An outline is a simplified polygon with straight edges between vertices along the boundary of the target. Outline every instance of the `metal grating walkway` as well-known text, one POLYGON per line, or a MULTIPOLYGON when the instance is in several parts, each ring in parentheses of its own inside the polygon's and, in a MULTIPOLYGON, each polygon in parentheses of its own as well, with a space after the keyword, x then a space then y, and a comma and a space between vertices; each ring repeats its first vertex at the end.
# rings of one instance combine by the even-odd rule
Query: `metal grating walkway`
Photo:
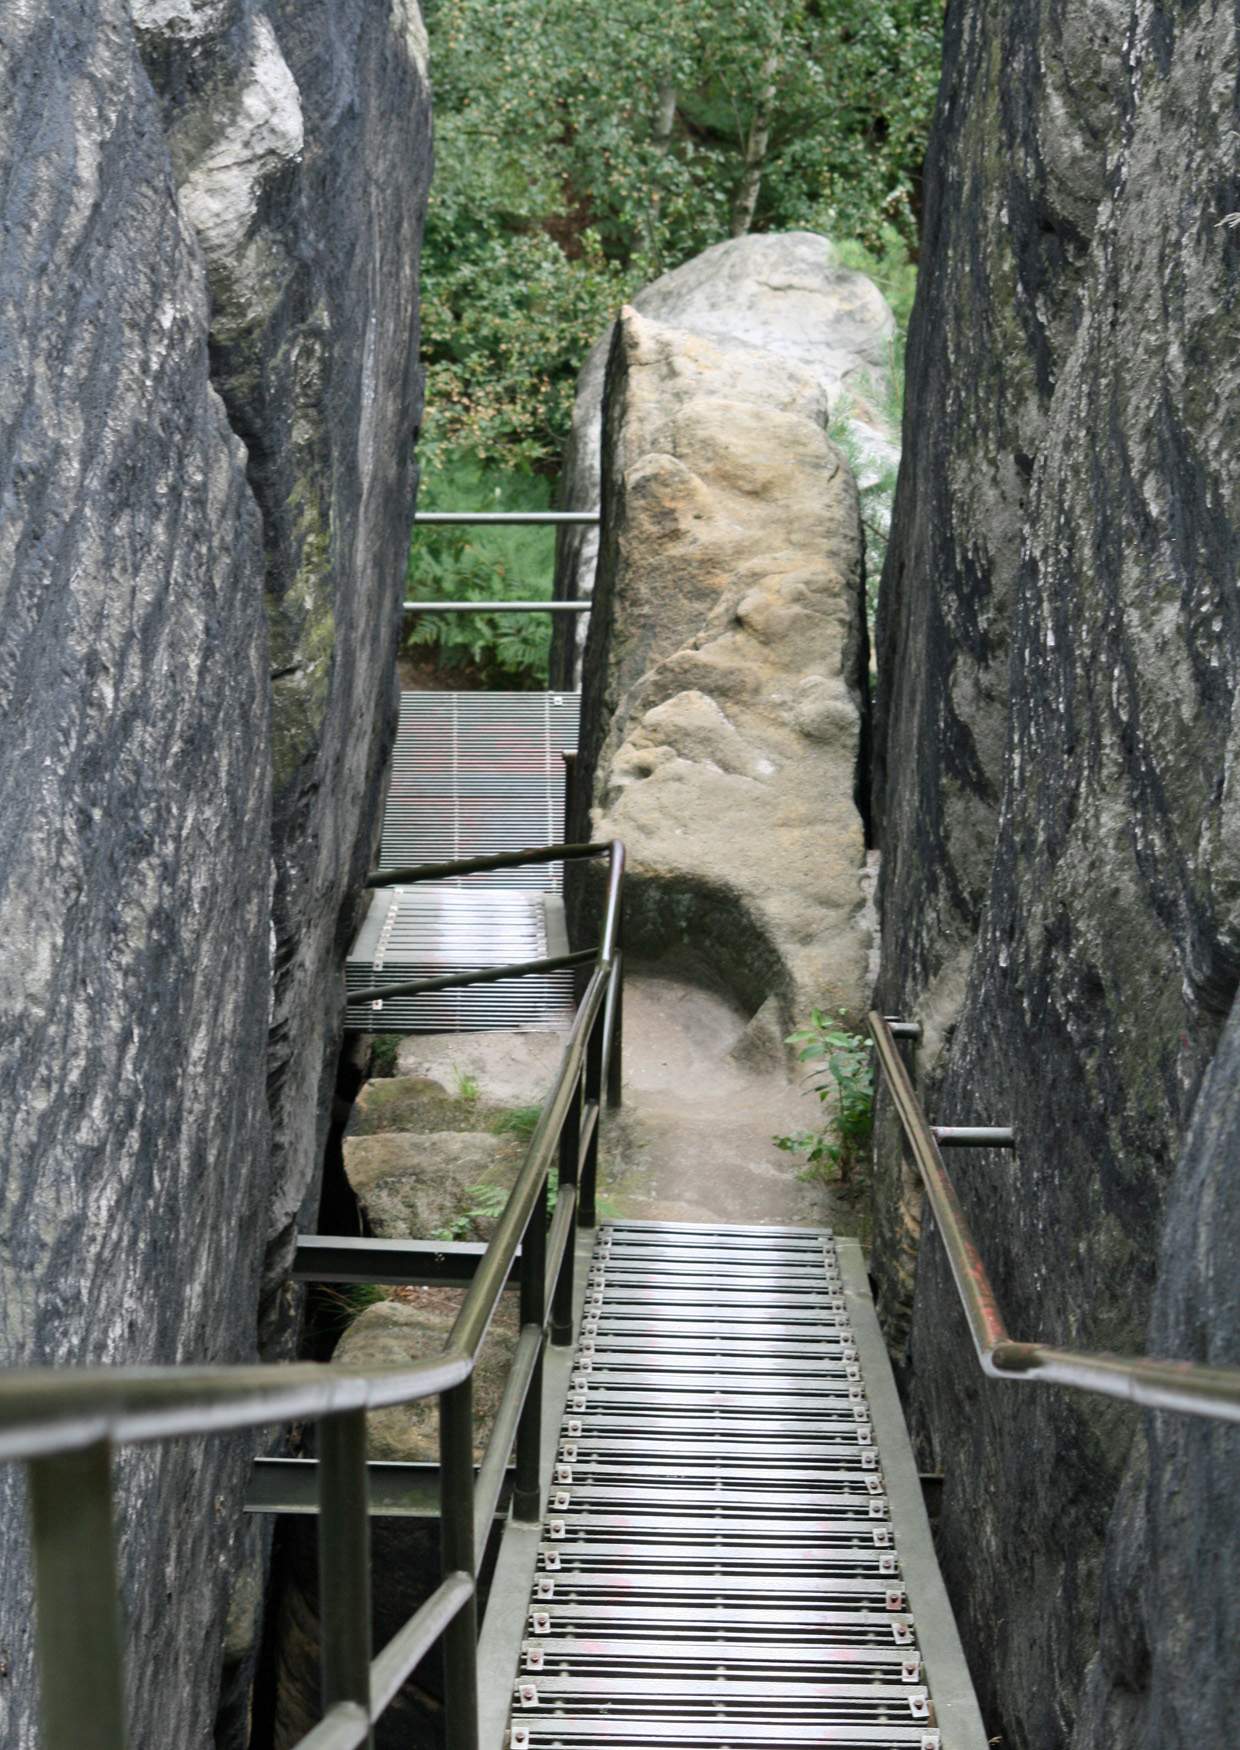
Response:
MULTIPOLYGON (((468 859, 561 842, 564 825, 564 753, 577 750, 580 696, 570 693, 402 693, 399 724, 385 809, 379 867, 385 870, 413 864, 468 859)), ((479 874, 452 884, 486 889, 517 888, 556 892, 562 888, 562 864, 479 874)))
POLYGON ((612 1748, 853 1745, 859 1750, 949 1750, 934 1720, 833 1238, 820 1231, 621 1222, 602 1227, 596 1242, 511 1716, 510 1750, 568 1750, 605 1743, 612 1748))
MULTIPOLYGON (((404 692, 384 815, 379 868, 386 870, 417 864, 481 857, 558 842, 564 833, 564 754, 577 748, 579 696, 571 693, 404 692)), ((562 864, 523 867, 413 886, 379 889, 347 960, 347 984, 353 990, 469 969, 533 960, 568 951, 561 904, 562 864)), ((572 973, 558 972, 452 991, 373 1002, 368 1026, 390 1032, 552 1028, 569 1025, 573 1014, 572 973)))

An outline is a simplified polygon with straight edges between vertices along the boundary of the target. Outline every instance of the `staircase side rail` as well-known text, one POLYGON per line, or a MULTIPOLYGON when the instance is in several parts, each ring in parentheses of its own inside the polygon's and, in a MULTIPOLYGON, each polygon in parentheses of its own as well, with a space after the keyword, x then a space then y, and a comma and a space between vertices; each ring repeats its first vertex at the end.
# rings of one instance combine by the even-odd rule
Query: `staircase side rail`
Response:
MULTIPOLYGON (((118 1605, 113 1455, 119 1445, 225 1433, 296 1420, 318 1423, 319 1556, 323 1717, 294 1750, 346 1750, 373 1743, 373 1725, 435 1642, 443 1641, 447 1750, 478 1750, 477 1573, 515 1434, 514 1519, 536 1522, 540 1512, 542 1360, 546 1342, 571 1343, 574 1254, 570 1225, 593 1210, 600 1108, 610 1039, 619 1048, 620 921, 625 848, 618 842, 570 850, 609 858, 608 895, 600 945, 555 1078, 496 1229, 475 1270, 442 1354, 404 1366, 356 1367, 304 1363, 145 1367, 85 1366, 0 1370, 0 1462, 21 1461, 27 1466, 36 1600, 35 1640, 40 1676, 42 1750, 126 1750, 123 1635, 118 1605), (439 1399, 442 1583, 377 1656, 371 1649, 367 1411, 432 1398, 439 1399), (496 1307, 518 1259, 522 1328, 517 1353, 475 1481, 473 1373, 496 1307), (549 1173, 557 1154, 565 1220, 549 1222, 549 1173), (548 1258, 548 1225, 556 1236, 548 1258)), ((519 853, 525 861, 559 859, 565 846, 519 853)))
POLYGON ((420 512, 414 516, 414 524, 420 526, 531 526, 598 525, 601 513, 597 510, 577 511, 485 512, 466 511, 420 512))
POLYGON ((935 1128, 928 1123, 897 1044, 897 1037, 916 1037, 919 1030, 871 1011, 867 1020, 882 1071, 934 1216, 982 1371, 992 1378, 1055 1384, 1117 1398, 1145 1407, 1240 1422, 1240 1368, 1217 1367, 1166 1359, 1079 1352, 1011 1338, 992 1284, 945 1165, 935 1128))
MULTIPOLYGON (((601 520, 599 510, 581 511, 509 512, 477 512, 467 511, 423 512, 416 515, 414 521, 416 526, 597 526, 601 520)), ((592 603, 588 598, 556 601, 540 600, 445 601, 441 602, 405 600, 402 605, 405 612, 464 613, 477 612, 513 612, 589 613, 592 603)))
POLYGON ((588 613, 594 604, 588 599, 554 600, 514 600, 505 599, 466 601, 404 600, 402 606, 405 612, 447 613, 497 613, 509 612, 588 613))
POLYGON ((347 1007, 387 998, 406 997, 501 981, 511 978, 568 969, 594 963, 597 957, 594 949, 525 962, 465 970, 414 980, 369 987, 347 994, 347 1007))
MULTIPOLYGON (((406 866, 397 869, 373 870, 366 879, 366 888, 406 886, 539 863, 593 859, 608 856, 610 870, 620 869, 622 878, 624 862, 623 846, 617 841, 577 844, 560 844, 522 849, 464 860, 406 866)), ((608 906, 613 903, 609 891, 608 906)))

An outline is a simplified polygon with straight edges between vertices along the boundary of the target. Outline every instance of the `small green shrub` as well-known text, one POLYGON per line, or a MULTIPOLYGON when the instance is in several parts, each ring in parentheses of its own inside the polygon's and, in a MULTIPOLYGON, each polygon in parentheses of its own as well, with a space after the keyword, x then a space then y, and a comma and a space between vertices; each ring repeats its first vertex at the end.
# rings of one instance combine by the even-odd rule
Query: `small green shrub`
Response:
POLYGON ((506 1110, 496 1118, 492 1125, 493 1132, 497 1134, 514 1134, 527 1139, 532 1136, 541 1115, 542 1107, 535 1105, 506 1110))
POLYGON ((475 1076, 459 1070, 456 1073, 456 1097, 462 1102, 468 1104, 475 1104, 480 1098, 480 1086, 475 1076))
MULTIPOLYGON (((468 1238, 481 1222, 495 1222, 502 1214, 510 1194, 510 1188, 494 1183, 481 1183, 470 1187, 468 1193, 471 1200, 470 1205, 456 1215, 449 1224, 434 1231, 430 1238, 443 1241, 459 1241, 468 1238)), ((558 1170, 553 1166, 548 1175, 548 1211, 554 1211, 558 1188, 558 1170)))
POLYGON ((383 1079, 395 1077, 398 1071, 398 1053, 400 1041, 399 1035, 391 1034, 377 1034, 371 1036, 369 1067, 369 1075, 371 1079, 383 1079))
POLYGON ((363 1283, 340 1287, 324 1284, 317 1285, 317 1300, 321 1325, 340 1334, 365 1310, 390 1298, 390 1291, 381 1285, 363 1283))
POLYGON ((842 1009, 836 1021, 821 1010, 813 1009, 809 1022, 789 1035, 786 1043, 798 1046, 798 1060, 811 1066, 807 1078, 821 1103, 827 1108, 827 1121, 821 1129, 775 1138, 778 1148, 806 1156, 805 1176, 858 1191, 868 1168, 872 1123, 874 1072, 871 1041, 848 1030, 842 1009))

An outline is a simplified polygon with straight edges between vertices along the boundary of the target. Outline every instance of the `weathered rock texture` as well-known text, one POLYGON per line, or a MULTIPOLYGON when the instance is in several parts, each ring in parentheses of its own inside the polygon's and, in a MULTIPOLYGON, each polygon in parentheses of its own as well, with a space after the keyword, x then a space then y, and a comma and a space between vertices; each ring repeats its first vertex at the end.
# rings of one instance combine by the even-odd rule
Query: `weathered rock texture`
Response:
POLYGON ((491 1226, 487 1214, 511 1187, 525 1150, 521 1138, 480 1133, 431 1132, 420 1134, 382 1134, 345 1140, 344 1150, 345 1173, 363 1211, 369 1231, 379 1237, 420 1237, 489 1238, 491 1226))
POLYGON ((585 668, 579 794, 594 800, 593 835, 624 838, 629 855, 626 938, 630 951, 655 956, 689 943, 753 1013, 773 996, 788 1024, 815 1002, 858 1008, 863 997, 867 943, 860 924, 864 831, 854 792, 864 713, 865 638, 857 496, 851 474, 825 433, 826 396, 814 374, 770 352, 729 347, 650 321, 629 308, 618 323, 608 376, 604 446, 603 541, 585 668))
MULTIPOLYGON (((1225 1118, 1207 1116, 1222 1072, 1199 1094, 1240 974, 1240 859, 1236 858, 1239 501, 1234 460, 1240 357, 1235 344, 1240 238, 1219 226, 1237 204, 1234 11, 1219 7, 1058 3, 1038 10, 948 6, 945 73, 927 176, 929 192, 919 301, 911 336, 904 463, 880 605, 876 813, 883 854, 880 1002, 924 1022, 918 1073, 937 1121, 1013 1121, 1016 1157, 975 1156, 953 1174, 1015 1335, 1086 1347, 1240 1362, 1234 1273, 1199 1226, 1232 1218, 1236 1171, 1225 1118)), ((947 1473, 940 1541, 984 1703, 1013 1750, 1187 1747, 1221 1740, 1212 1723, 1238 1682, 1236 1564, 1187 1554, 1207 1537, 1235 1549, 1238 1513, 1221 1499, 1220 1466, 1240 1460, 1236 1434, 1140 1418, 1114 1404, 1051 1390, 987 1385, 974 1370, 940 1249, 931 1235, 917 1247, 920 1213, 887 1115, 880 1122, 874 1265, 928 1466, 947 1473), (1104 1539, 1113 1551, 1102 1601, 1102 1660, 1077 1723, 1085 1671, 1096 1658, 1104 1539)))
MULTIPOLYGON (((6 339, 0 369, 0 710, 0 881, 4 1214, 0 1259, 0 1353, 4 1362, 248 1360, 259 1346, 259 1300, 277 1285, 298 1210, 313 1197, 339 1020, 340 960, 389 738, 397 602, 411 500, 410 447, 417 414, 414 307, 418 233, 428 167, 428 107, 416 6, 233 0, 85 0, 54 7, 13 0, 0 41, 0 327, 6 339)), ((256 1605, 253 1537, 236 1530, 249 1441, 144 1448, 121 1461, 133 1741, 190 1746, 211 1742, 225 1620, 238 1648, 249 1641, 256 1605)), ((10 1514, 0 1592, 0 1735, 7 1746, 33 1745, 30 1600, 13 1478, 5 1472, 10 1514)))
MULTIPOLYGON (((869 278, 841 266, 830 240, 812 232, 752 234, 713 246, 640 290, 631 301, 640 315, 711 340, 721 347, 757 348, 800 366, 816 377, 834 409, 843 390, 853 399, 880 396, 889 368, 894 321, 885 301, 869 278)), ((578 380, 572 430, 559 490, 559 502, 566 509, 596 509, 602 486, 602 426, 604 381, 614 328, 594 344, 578 380)), ((555 595, 564 600, 592 594, 599 553, 599 530, 589 526, 563 528, 558 536, 555 595)), ((552 663, 555 685, 575 685, 584 648, 585 628, 560 624, 571 616, 556 616, 552 663)), ((884 441, 872 418, 854 421, 863 453, 884 441)))

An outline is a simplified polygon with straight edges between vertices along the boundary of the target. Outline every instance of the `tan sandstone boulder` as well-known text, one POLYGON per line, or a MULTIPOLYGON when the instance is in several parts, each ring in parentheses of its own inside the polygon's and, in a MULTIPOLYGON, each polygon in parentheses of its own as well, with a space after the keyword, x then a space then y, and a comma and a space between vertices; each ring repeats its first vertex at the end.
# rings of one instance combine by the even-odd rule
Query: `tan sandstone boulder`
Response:
MULTIPOLYGON (((811 373, 846 432, 865 485, 875 483, 899 458, 898 433, 888 428, 880 406, 886 398, 895 325, 891 310, 876 286, 864 275, 841 265, 835 246, 822 234, 798 231, 750 234, 714 245, 638 290, 631 304, 644 318, 702 337, 740 353, 775 354, 811 373)), ((601 501, 603 385, 615 330, 608 330, 592 348, 578 378, 572 426, 560 488, 560 502, 565 508, 592 509, 601 501)), ((556 596, 568 598, 589 596, 594 588, 600 532, 591 525, 562 527, 557 538, 556 596)), ((585 640, 585 626, 556 623, 554 684, 576 685, 585 640)), ((870 503, 870 513, 885 523, 886 507, 870 503)), ((558 623, 575 620, 578 616, 557 616, 558 623)))
POLYGON ((624 838, 630 857, 629 946, 650 955, 688 944, 755 1011, 773 994, 784 1025, 821 1003, 858 1013, 864 1004, 868 935, 862 923, 863 824, 854 797, 863 721, 865 643, 861 540, 855 483, 826 433, 827 395, 815 372, 773 353, 731 346, 653 322, 626 308, 618 324, 609 368, 604 456, 605 524, 587 661, 581 767, 594 797, 593 836, 624 838))
POLYGON ((515 1179, 526 1149, 523 1139, 512 1135, 498 1136, 481 1132, 379 1133, 344 1140, 344 1170, 374 1236, 388 1238, 489 1238, 494 1216, 515 1179))
MULTIPOLYGON (((442 1352, 457 1311, 456 1297, 440 1294, 439 1299, 423 1307, 387 1299, 365 1309, 348 1325, 333 1354, 333 1363, 365 1367, 398 1366, 442 1352)), ((369 1459, 393 1462, 438 1462, 438 1399, 433 1398, 369 1413, 367 1446, 369 1459)), ((473 1376, 476 1446, 475 1457, 482 1456, 510 1367, 515 1345, 515 1321, 510 1303, 516 1298, 510 1294, 505 1298, 486 1339, 473 1376)))

